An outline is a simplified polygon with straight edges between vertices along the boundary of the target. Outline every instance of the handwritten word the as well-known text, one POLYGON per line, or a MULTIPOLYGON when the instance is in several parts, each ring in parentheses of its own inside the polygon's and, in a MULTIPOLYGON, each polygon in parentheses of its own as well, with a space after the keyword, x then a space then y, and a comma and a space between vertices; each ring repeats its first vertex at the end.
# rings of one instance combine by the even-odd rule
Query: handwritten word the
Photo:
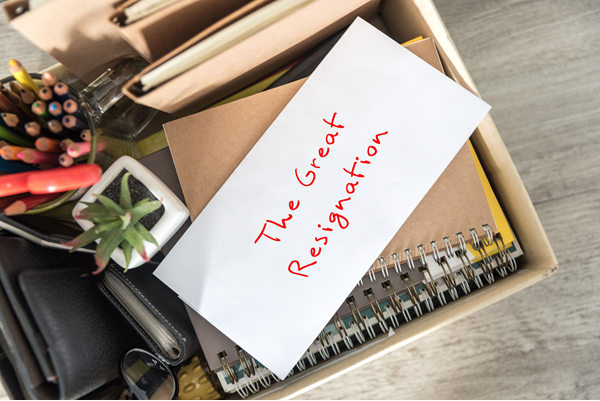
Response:
MULTIPOLYGON (((346 195, 350 195, 354 194, 361 179, 365 178, 364 170, 356 166, 372 164, 369 159, 377 155, 378 151, 376 146, 371 145, 366 148, 366 156, 363 161, 357 156, 355 160, 350 168, 342 168, 349 176, 349 181, 345 186, 346 195)), ((341 199, 334 205, 335 209, 330 213, 328 219, 329 223, 337 223, 337 227, 325 227, 320 224, 316 226, 327 234, 338 228, 342 230, 347 229, 350 225, 349 219, 337 211, 344 211, 344 202, 350 202, 353 197, 349 196, 341 199)), ((321 233, 322 237, 316 236, 315 239, 316 245, 310 249, 310 256, 315 259, 321 255, 322 250, 328 243, 328 236, 321 233)), ((317 264, 317 259, 309 263, 302 266, 298 260, 293 260, 288 267, 288 271, 293 274, 303 277, 308 277, 308 275, 300 272, 304 269, 317 264)), ((388 131, 376 135, 372 142, 376 145, 381 145, 380 137, 388 134, 388 131)))
MULTIPOLYGON (((314 182, 316 178, 316 172, 312 170, 308 170, 308 171, 304 177, 305 178, 304 183, 298 174, 298 170, 296 167, 295 172, 296 178, 301 185, 306 187, 311 186, 314 182)), ((337 113, 334 113, 332 117, 330 122, 325 119, 322 120, 331 127, 329 128, 335 128, 342 129, 345 127, 340 124, 335 124, 335 120, 337 113)), ((331 145, 335 144, 335 137, 338 136, 339 132, 335 132, 335 134, 329 133, 325 136, 325 140, 326 144, 331 145)), ((318 149, 318 154, 321 159, 327 157, 330 151, 330 148, 326 146, 318 149)), ((317 158, 313 158, 312 163, 309 165, 315 169, 322 168, 316 164, 317 158)))
MULTIPOLYGON (((266 220, 260 233, 254 242, 257 243, 262 236, 264 236, 272 240, 277 242, 281 241, 279 238, 268 235, 264 232, 267 228, 268 224, 271 224, 282 229, 286 229, 287 227, 286 222, 293 218, 293 214, 288 214, 288 217, 281 220, 281 224, 271 220, 266 220)), ((292 201, 289 202, 288 206, 291 211, 295 211, 300 205, 299 199, 296 204, 292 201)))

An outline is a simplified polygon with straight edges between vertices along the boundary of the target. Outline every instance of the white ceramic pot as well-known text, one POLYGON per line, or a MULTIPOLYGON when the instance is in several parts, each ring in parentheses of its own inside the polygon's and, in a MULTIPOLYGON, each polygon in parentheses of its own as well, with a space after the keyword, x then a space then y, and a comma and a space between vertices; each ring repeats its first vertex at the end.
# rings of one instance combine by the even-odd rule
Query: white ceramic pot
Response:
MULTIPOLYGON (((161 248, 177 232, 189 216, 189 212, 185 205, 173 194, 171 190, 148 169, 136 160, 128 156, 122 156, 107 169, 102 176, 100 181, 91 187, 80 200, 84 202, 96 202, 95 194, 101 194, 109 184, 111 184, 124 168, 134 177, 148 188, 148 189, 157 199, 161 200, 164 207, 164 213, 157 223, 149 230, 161 248)), ((110 257, 122 267, 126 267, 124 252, 118 247, 110 257)), ((129 268, 136 268, 145 262, 134 248, 129 268)), ((144 241, 148 258, 152 258, 159 250, 156 246, 148 242, 144 241)), ((95 225, 91 221, 75 218, 79 225, 86 231, 95 225)), ((74 217, 87 206, 79 202, 74 208, 72 213, 74 217)))

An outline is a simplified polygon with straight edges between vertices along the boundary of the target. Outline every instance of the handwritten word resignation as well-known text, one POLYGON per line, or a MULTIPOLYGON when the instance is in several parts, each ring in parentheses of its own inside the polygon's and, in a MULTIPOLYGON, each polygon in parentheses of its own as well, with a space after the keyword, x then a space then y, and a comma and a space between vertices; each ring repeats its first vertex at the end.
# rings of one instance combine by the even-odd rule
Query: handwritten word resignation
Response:
MULTIPOLYGON (((388 131, 375 135, 372 141, 373 145, 369 145, 366 149, 365 156, 356 156, 351 166, 342 167, 343 171, 348 174, 348 181, 345 185, 344 197, 334 204, 327 220, 333 228, 317 224, 317 228, 321 230, 320 234, 314 237, 315 244, 309 251, 312 262, 303 265, 297 260, 292 260, 288 266, 288 271, 296 276, 308 277, 308 274, 300 273, 304 269, 316 265, 323 249, 328 243, 330 233, 337 229, 346 230, 350 225, 350 220, 344 215, 344 202, 350 202, 361 180, 365 178, 365 166, 371 164, 371 159, 378 154, 377 145, 381 144, 381 137, 388 134, 388 131)), ((313 158, 311 163, 302 172, 307 171, 304 175, 298 173, 298 168, 294 169, 296 181, 303 187, 310 187, 315 183, 320 167, 318 160, 326 158, 330 154, 330 149, 335 143, 337 137, 344 126, 334 121, 338 113, 334 113, 330 121, 322 120, 330 129, 339 129, 334 133, 327 133, 324 138, 326 146, 320 147, 317 152, 319 158, 313 158)), ((293 215, 289 212, 287 217, 281 218, 281 224, 273 220, 266 220, 254 243, 256 243, 263 238, 277 242, 282 240, 276 236, 276 230, 284 230, 288 228, 287 222, 293 219, 293 215)), ((300 200, 288 202, 289 211, 296 211, 300 205, 300 200)))

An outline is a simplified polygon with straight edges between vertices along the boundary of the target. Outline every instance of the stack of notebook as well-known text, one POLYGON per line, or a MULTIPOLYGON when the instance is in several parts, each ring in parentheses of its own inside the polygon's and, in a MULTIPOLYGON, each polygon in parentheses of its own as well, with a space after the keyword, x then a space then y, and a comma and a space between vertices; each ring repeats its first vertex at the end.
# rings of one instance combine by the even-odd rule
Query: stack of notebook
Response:
MULTIPOLYGON (((522 253, 471 145, 467 142, 455 158, 372 266, 365 266, 366 274, 296 366, 296 373, 338 354, 355 347, 473 291, 483 287, 516 270, 515 258, 522 253)), ((166 124, 165 129, 171 151, 191 217, 195 219, 302 85, 305 80, 300 80, 166 124)), ((210 368, 217 374, 225 391, 238 393, 244 397, 270 385, 276 378, 265 368, 189 307, 189 313, 210 368)), ((427 38, 405 47, 443 72, 433 41, 427 38)))

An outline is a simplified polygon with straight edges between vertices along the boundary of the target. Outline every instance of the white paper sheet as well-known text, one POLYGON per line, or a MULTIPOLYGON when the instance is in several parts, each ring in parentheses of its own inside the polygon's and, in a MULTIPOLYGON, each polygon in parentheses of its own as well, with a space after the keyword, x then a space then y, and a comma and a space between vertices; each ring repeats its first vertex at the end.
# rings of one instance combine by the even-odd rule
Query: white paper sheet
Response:
POLYGON ((211 323, 282 379, 286 376, 364 274, 369 265, 381 252, 467 140, 490 107, 363 20, 357 19, 307 81, 156 270, 155 274, 211 323))

